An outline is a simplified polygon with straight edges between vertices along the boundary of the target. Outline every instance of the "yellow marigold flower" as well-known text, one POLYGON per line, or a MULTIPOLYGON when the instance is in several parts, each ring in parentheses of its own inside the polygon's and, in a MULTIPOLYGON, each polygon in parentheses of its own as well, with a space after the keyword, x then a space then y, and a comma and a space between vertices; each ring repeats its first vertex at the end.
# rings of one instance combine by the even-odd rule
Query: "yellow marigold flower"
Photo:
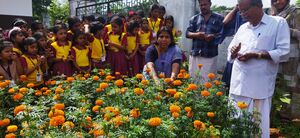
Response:
POLYGON ((0 85, 1 88, 4 88, 9 85, 5 82, 1 82, 0 85))
POLYGON ((63 126, 71 129, 75 127, 73 126, 75 126, 73 122, 69 121, 65 121, 67 122, 63 123, 63 126))
POLYGON ((124 82, 122 79, 117 80, 115 81, 115 85, 121 87, 119 86, 123 86, 124 82))
POLYGON ((28 88, 32 88, 36 85, 33 83, 28 83, 27 86, 28 88))
POLYGON ((187 90, 192 91, 192 90, 196 90, 198 88, 196 84, 189 84, 187 90))
POLYGON ((204 85, 204 87, 208 89, 212 87, 212 84, 209 82, 205 82, 204 85))
POLYGON ((112 118, 112 122, 117 126, 119 126, 123 124, 123 118, 121 116, 117 116, 117 117, 112 118))
POLYGON ((57 87, 55 90, 55 94, 59 94, 64 92, 64 89, 60 87, 57 87))
POLYGON ((13 133, 8 133, 10 134, 6 134, 5 137, 6 138, 16 138, 16 135, 13 133))
POLYGON ((187 112, 190 112, 192 110, 191 107, 186 107, 183 109, 187 112))
POLYGON ((198 68, 201 69, 203 65, 204 64, 198 64, 198 68))
POLYGON ((136 95, 140 95, 144 94, 144 90, 140 88, 136 88, 135 87, 134 92, 136 95))
POLYGON ((20 105, 16 107, 15 106, 14 113, 15 116, 19 113, 25 110, 26 106, 24 105, 20 105))
POLYGON ((213 118, 215 116, 214 112, 207 112, 207 116, 211 118, 213 118))
POLYGON ((171 105, 169 108, 169 109, 171 113, 176 112, 180 112, 181 109, 180 106, 175 105, 171 105))
POLYGON ((190 78, 190 74, 185 74, 184 79, 189 79, 190 78))
POLYGON ((180 114, 177 112, 173 112, 172 115, 172 117, 176 119, 177 118, 178 118, 180 114))
POLYGON ((140 116, 140 112, 139 109, 135 108, 136 109, 132 109, 130 112, 130 116, 134 118, 138 118, 140 116))
POLYGON ((145 85, 148 85, 149 81, 147 80, 143 80, 142 79, 141 84, 145 85))
POLYGON ((63 103, 58 103, 54 105, 54 109, 63 110, 64 110, 65 106, 63 103))
POLYGON ((209 92, 206 90, 202 91, 201 92, 201 96, 206 97, 210 96, 210 92, 209 92))
POLYGON ((209 73, 208 76, 209 79, 213 80, 215 78, 215 74, 213 73, 209 73))
POLYGON ((175 99, 178 99, 182 97, 183 95, 184 94, 180 92, 176 92, 176 94, 174 96, 175 99))
POLYGON ((103 100, 99 99, 98 98, 95 102, 96 105, 101 106, 103 104, 103 100))
POLYGON ((237 102, 237 105, 240 109, 244 109, 248 107, 248 105, 244 102, 237 102))
POLYGON ((136 76, 135 77, 141 80, 142 78, 143 80, 143 75, 141 74, 136 74, 136 76))
POLYGON ((7 127, 7 131, 6 132, 8 133, 12 133, 16 131, 17 131, 18 127, 15 125, 11 125, 7 127))
POLYGON ((11 94, 15 93, 15 89, 14 88, 10 88, 8 91, 9 94, 11 94))
POLYGON ((18 93, 14 95, 13 98, 14 101, 18 101, 22 99, 24 95, 20 93, 18 93))
POLYGON ((161 118, 157 117, 153 117, 155 118, 150 118, 149 122, 148 123, 150 126, 155 127, 159 126, 160 125, 162 121, 161 118))
POLYGON ((182 85, 182 81, 178 80, 174 80, 176 81, 173 81, 173 85, 175 86, 179 86, 182 85))
POLYGON ((10 124, 10 119, 6 118, 2 120, 0 120, 0 127, 2 127, 6 126, 10 124))
POLYGON ((28 89, 24 87, 23 87, 19 89, 19 92, 22 93, 23 93, 23 94, 28 92, 28 89))
POLYGON ((108 85, 107 83, 100 83, 99 86, 99 88, 104 89, 105 89, 109 86, 108 85))
POLYGON ((166 92, 172 95, 176 94, 176 89, 169 89, 165 90, 166 92))

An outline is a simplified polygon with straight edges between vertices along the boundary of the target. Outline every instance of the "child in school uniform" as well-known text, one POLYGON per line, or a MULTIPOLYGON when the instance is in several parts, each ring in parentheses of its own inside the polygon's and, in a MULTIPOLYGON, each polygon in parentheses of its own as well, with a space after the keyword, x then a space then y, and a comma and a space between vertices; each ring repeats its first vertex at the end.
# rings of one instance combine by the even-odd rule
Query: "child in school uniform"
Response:
POLYGON ((95 68, 101 68, 103 69, 106 62, 106 52, 103 37, 104 34, 103 33, 104 26, 101 24, 92 24, 90 32, 93 34, 93 40, 90 44, 92 53, 91 52, 92 67, 95 68))
POLYGON ((162 23, 161 19, 159 18, 160 10, 160 6, 157 4, 153 4, 151 7, 149 18, 147 18, 149 23, 149 25, 153 34, 153 37, 156 38, 156 35, 159 30, 163 24, 162 23))
POLYGON ((127 53, 126 57, 128 65, 129 72, 129 76, 133 76, 141 72, 140 70, 137 53, 139 46, 139 40, 138 36, 139 26, 138 22, 133 20, 128 23, 128 27, 126 35, 125 34, 123 43, 124 45, 127 49, 127 53))
POLYGON ((126 48, 123 44, 122 46, 122 41, 125 34, 126 33, 123 33, 121 28, 123 28, 123 22, 121 18, 117 16, 116 16, 112 18, 111 23, 112 27, 112 31, 108 33, 107 34, 104 40, 105 40, 105 44, 107 45, 107 50, 108 62, 111 68, 112 72, 112 74, 115 74, 115 72, 120 72, 122 76, 123 75, 128 75, 128 71, 126 58, 125 54, 126 48))
POLYGON ((72 41, 73 46, 71 49, 70 54, 73 60, 72 59, 74 67, 75 65, 76 71, 74 72, 81 73, 88 73, 91 71, 91 67, 90 60, 91 51, 87 45, 86 46, 88 39, 87 41, 87 37, 85 33, 80 31, 76 31, 73 36, 73 43, 72 41))
POLYGON ((140 30, 138 36, 139 34, 139 42, 138 55, 139 65, 140 70, 143 70, 145 63, 146 65, 145 61, 145 57, 146 49, 151 45, 153 38, 152 32, 151 32, 147 18, 142 18, 142 22, 140 30))
POLYGON ((52 65, 51 70, 54 76, 55 75, 63 75, 70 76, 73 74, 72 65, 72 59, 69 55, 69 53, 71 49, 72 44, 70 40, 69 42, 67 39, 67 30, 66 26, 62 25, 56 25, 53 29, 53 31, 55 35, 56 41, 51 44, 51 51, 53 51, 52 62, 53 62, 52 65))
POLYGON ((43 83, 43 71, 44 73, 47 67, 46 58, 43 56, 38 55, 38 48, 36 39, 32 37, 29 37, 24 40, 24 49, 25 49, 24 53, 20 59, 23 67, 24 69, 24 73, 27 77, 27 82, 30 83, 34 83, 36 87, 37 86, 43 83))
POLYGON ((172 30, 172 34, 175 39, 178 37, 180 37, 182 33, 181 31, 176 29, 174 26, 174 20, 173 16, 169 15, 165 17, 164 27, 165 25, 168 29, 172 30))

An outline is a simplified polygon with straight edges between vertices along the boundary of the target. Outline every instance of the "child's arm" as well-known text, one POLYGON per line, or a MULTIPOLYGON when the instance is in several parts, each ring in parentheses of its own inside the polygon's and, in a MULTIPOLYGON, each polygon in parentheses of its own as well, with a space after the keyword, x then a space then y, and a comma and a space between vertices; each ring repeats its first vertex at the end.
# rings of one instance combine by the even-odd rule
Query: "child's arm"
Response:
POLYGON ((130 56, 129 58, 131 59, 132 58, 135 56, 139 48, 139 44, 137 42, 136 47, 133 52, 130 56))
POLYGON ((23 66, 22 65, 20 59, 14 51, 12 55, 12 60, 16 62, 17 68, 17 74, 20 75, 24 74, 23 66))
POLYGON ((76 69, 78 69, 80 72, 81 70, 77 63, 76 62, 76 57, 75 59, 76 55, 75 50, 72 48, 69 54, 71 55, 68 56, 69 58, 72 62, 76 69))
POLYGON ((20 59, 22 63, 22 65, 24 68, 24 73, 25 75, 29 75, 35 71, 36 70, 38 70, 41 64, 41 61, 38 57, 37 61, 37 65, 36 63, 33 68, 28 68, 28 66, 25 58, 21 57, 23 58, 20 59))

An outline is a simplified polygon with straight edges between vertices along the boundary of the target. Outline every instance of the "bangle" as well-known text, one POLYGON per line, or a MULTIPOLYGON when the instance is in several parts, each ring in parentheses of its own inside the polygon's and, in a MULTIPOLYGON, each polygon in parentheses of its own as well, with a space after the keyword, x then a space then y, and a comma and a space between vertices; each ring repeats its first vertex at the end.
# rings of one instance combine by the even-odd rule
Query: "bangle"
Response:
POLYGON ((258 53, 258 58, 257 56, 258 59, 262 59, 262 53, 258 53))

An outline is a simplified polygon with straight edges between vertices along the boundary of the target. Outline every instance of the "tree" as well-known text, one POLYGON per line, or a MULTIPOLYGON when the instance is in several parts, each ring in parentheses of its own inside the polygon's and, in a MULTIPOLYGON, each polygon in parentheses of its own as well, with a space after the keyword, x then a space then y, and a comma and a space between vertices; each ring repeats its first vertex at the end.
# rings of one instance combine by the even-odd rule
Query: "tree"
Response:
POLYGON ((58 3, 57 0, 51 0, 50 9, 49 7, 48 11, 50 18, 51 23, 52 23, 56 20, 58 19, 64 21, 68 20, 67 19, 70 15, 69 8, 70 10, 69 4, 66 2, 62 3, 58 3))
POLYGON ((47 8, 50 6, 51 0, 32 0, 33 16, 34 19, 37 20, 41 20, 43 19, 42 15, 43 13, 47 13, 47 8))
POLYGON ((295 4, 300 6, 300 0, 297 0, 296 2, 297 3, 295 4))

